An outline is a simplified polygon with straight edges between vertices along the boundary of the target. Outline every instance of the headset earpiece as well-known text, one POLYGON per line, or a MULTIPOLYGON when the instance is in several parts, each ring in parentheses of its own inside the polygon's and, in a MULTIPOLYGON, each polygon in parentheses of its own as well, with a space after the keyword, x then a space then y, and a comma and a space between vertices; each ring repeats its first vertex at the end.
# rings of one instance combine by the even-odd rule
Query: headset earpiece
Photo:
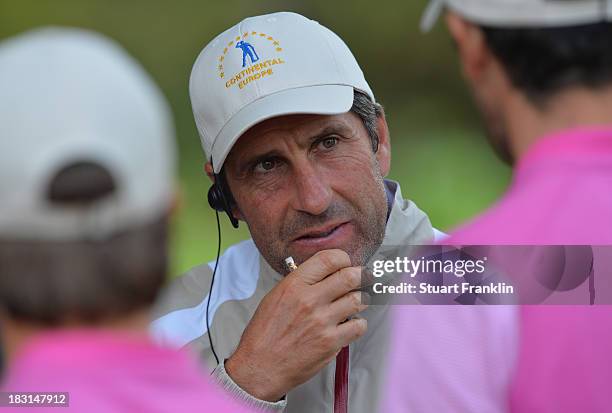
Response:
POLYGON ((225 187, 223 177, 219 174, 215 174, 215 183, 210 188, 208 192, 208 201, 211 208, 219 212, 225 212, 228 216, 231 223, 234 228, 239 228, 239 221, 232 215, 232 208, 231 195, 228 196, 224 190, 225 187))
POLYGON ((224 212, 220 202, 217 186, 213 184, 209 189, 208 194, 208 202, 211 208, 215 210, 220 212, 224 212))

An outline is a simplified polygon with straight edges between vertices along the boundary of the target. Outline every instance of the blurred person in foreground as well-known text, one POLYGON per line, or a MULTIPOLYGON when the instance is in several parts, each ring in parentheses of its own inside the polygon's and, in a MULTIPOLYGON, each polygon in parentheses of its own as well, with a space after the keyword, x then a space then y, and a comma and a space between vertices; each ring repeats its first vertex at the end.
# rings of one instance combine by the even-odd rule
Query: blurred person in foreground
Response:
POLYGON ((187 354, 155 346, 148 336, 149 308, 166 279, 168 220, 174 196, 175 142, 171 116, 163 95, 143 69, 114 43, 94 33, 73 29, 50 28, 36 30, 5 41, 0 45, 0 112, 3 134, 0 140, 0 319, 8 354, 8 370, 0 388, 6 392, 68 392, 71 412, 149 412, 244 411, 201 377, 196 361, 187 354))
MULTIPOLYGON (((162 302, 152 328, 162 341, 195 348, 220 382, 230 392, 255 407, 294 412, 377 412, 389 336, 386 306, 369 306, 361 300, 361 267, 384 247, 432 243, 440 234, 432 226, 426 214, 404 197, 399 183, 386 179, 391 163, 391 144, 386 118, 350 49, 335 33, 316 22, 294 13, 276 13, 248 18, 213 39, 200 54, 192 70, 190 88, 193 111, 207 159, 204 169, 215 184, 208 197, 212 206, 227 213, 236 225, 241 221, 247 224, 252 238, 229 248, 218 261, 198 266, 175 281, 162 302), (283 260, 292 256, 299 267, 290 273, 283 260)), ((486 392, 490 379, 480 374, 487 363, 483 340, 496 346, 499 337, 493 312, 443 311, 422 307, 412 313, 413 323, 429 341, 437 340, 437 322, 457 327, 446 335, 449 343, 463 346, 473 363, 444 371, 429 369, 420 372, 439 385, 430 392, 419 395, 425 402, 439 392, 452 392, 456 381, 468 370, 481 398, 496 399, 486 392), (470 325, 478 325, 478 335, 473 336, 470 325)), ((427 349, 413 349, 416 357, 433 363, 439 355, 427 349)), ((483 402, 487 405, 497 405, 497 400, 483 402)))
MULTIPOLYGON (((432 2, 422 22, 427 29, 445 7, 447 27, 456 44, 463 73, 485 121, 489 141, 501 158, 514 167, 514 179, 506 194, 489 210, 453 233, 444 243, 455 245, 608 245, 612 244, 612 29, 612 1, 512 0, 437 0, 432 2)), ((612 394, 609 390, 612 379, 612 307, 597 306, 524 306, 519 308, 518 340, 491 350, 499 360, 512 362, 512 379, 505 391, 507 408, 513 412, 610 412, 612 394)), ((443 394, 429 406, 419 405, 411 391, 411 372, 416 366, 405 361, 405 339, 412 334, 408 309, 397 309, 394 327, 395 333, 385 412, 430 411, 432 406, 446 406, 445 411, 467 411, 455 408, 459 403, 443 394)), ((463 390, 466 398, 475 389, 466 381, 463 390)), ((594 285, 608 286, 611 280, 599 278, 594 285)), ((503 374, 491 368, 491 378, 503 374)))

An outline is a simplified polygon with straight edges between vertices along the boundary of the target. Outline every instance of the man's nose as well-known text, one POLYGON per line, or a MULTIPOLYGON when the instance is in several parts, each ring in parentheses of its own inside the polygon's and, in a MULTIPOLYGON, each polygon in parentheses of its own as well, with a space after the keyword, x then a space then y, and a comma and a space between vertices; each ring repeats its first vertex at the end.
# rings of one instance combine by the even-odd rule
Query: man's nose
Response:
POLYGON ((294 174, 296 192, 294 200, 294 209, 313 215, 319 215, 325 212, 328 208, 332 200, 332 192, 329 181, 322 175, 318 172, 316 168, 310 165, 301 165, 300 169, 294 174))

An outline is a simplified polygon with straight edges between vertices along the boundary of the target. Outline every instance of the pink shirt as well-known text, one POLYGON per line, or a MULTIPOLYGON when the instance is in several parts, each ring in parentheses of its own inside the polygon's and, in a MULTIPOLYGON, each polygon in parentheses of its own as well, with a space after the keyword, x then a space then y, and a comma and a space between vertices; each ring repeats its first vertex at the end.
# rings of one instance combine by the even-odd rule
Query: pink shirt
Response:
MULTIPOLYGON (((608 412, 612 410, 612 307, 601 306, 531 306, 515 307, 519 311, 517 339, 503 342, 502 329, 508 336, 513 325, 500 317, 497 331, 484 323, 474 339, 484 339, 479 348, 483 355, 473 362, 473 375, 481 378, 479 382, 452 383, 463 386, 462 391, 449 387, 455 398, 446 397, 444 386, 438 387, 438 397, 448 400, 449 411, 478 411, 471 407, 485 405, 498 397, 499 390, 503 390, 505 395, 496 411, 505 410, 508 405, 511 412, 608 412), (479 386, 488 375, 500 385, 507 374, 510 380, 505 388, 483 389, 479 386), (490 343, 500 344, 492 356, 490 343), (507 370, 507 362, 513 366, 507 370)), ((571 130, 545 137, 534 144, 516 166, 512 185, 500 201, 488 211, 454 233, 444 244, 462 245, 471 244, 612 245, 612 127, 571 130)), ((395 312, 395 333, 388 386, 389 394, 384 411, 410 411, 411 382, 406 380, 414 366, 402 362, 402 353, 412 351, 404 344, 412 332, 406 321, 409 308, 398 308, 395 312)), ((464 347, 458 346, 452 355, 441 355, 450 361, 445 371, 423 371, 422 376, 431 373, 451 377, 466 367, 464 347)), ((595 280, 598 292, 596 303, 609 302, 612 271, 599 271, 604 277, 595 280)), ((596 265, 612 269, 612 259, 595 255, 596 265)), ((452 344, 455 336, 441 331, 439 339, 452 344)), ((459 335, 459 343, 467 341, 459 335)))
MULTIPOLYGON (((0 391, 11 392, 69 392, 70 408, 36 408, 31 411, 48 412, 128 413, 145 412, 150 413, 183 412, 246 412, 246 408, 238 405, 207 381, 199 370, 194 358, 186 353, 158 347, 144 337, 130 337, 107 332, 74 330, 43 333, 32 340, 19 352, 11 366, 0 391)), ((0 407, 0 411, 13 412, 21 409, 0 407)))

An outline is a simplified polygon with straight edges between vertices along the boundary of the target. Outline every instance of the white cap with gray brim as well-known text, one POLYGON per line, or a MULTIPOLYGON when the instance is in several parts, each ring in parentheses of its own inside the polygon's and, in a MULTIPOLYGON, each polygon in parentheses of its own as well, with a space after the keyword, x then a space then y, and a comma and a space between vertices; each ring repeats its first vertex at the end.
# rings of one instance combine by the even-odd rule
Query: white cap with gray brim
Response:
POLYGON ((161 92, 139 64, 113 42, 95 33, 78 29, 46 28, 32 31, 0 43, 0 117, 2 128, 0 143, 0 240, 64 241, 105 238, 159 218, 169 210, 174 195, 176 154, 174 128, 169 108, 161 92), (109 172, 113 178, 116 189, 114 193, 90 205, 68 207, 50 202, 47 198, 50 182, 64 168, 80 162, 95 163, 109 172))
POLYGON ((238 138, 251 127, 263 121, 274 117, 293 114, 312 114, 329 115, 347 113, 352 106, 355 89, 362 91, 374 100, 374 96, 356 60, 347 46, 337 35, 317 22, 295 13, 283 12, 247 18, 219 35, 206 46, 198 57, 193 67, 190 80, 190 95, 196 123, 202 144, 208 160, 212 160, 215 173, 220 171, 227 156, 238 138))

